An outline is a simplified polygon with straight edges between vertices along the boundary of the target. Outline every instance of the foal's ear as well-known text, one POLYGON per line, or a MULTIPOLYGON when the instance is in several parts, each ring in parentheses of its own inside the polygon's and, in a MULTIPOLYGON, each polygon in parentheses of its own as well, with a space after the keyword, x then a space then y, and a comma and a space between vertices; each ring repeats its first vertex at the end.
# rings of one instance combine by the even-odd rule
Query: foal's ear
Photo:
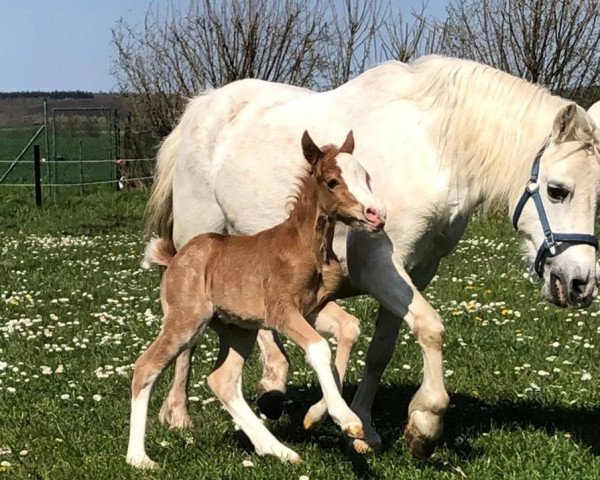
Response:
POLYGON ((351 130, 348 134, 343 144, 339 149, 340 153, 345 153, 352 154, 354 149, 354 142, 353 131, 351 130))
POLYGON ((307 161, 312 165, 313 165, 323 156, 323 152, 321 150, 314 142, 306 129, 303 134, 301 142, 304 156, 307 161))

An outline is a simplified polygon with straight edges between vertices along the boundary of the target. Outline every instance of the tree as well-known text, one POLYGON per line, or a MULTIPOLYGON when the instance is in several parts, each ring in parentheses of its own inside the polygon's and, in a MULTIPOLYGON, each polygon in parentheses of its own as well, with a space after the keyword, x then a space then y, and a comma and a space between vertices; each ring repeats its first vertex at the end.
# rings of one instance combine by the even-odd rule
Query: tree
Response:
POLYGON ((288 0, 281 2, 266 0, 232 0, 215 5, 211 0, 191 2, 186 12, 172 10, 164 20, 158 8, 150 7, 146 15, 143 27, 140 31, 121 20, 113 31, 113 42, 117 50, 117 57, 114 71, 123 90, 134 93, 134 117, 139 118, 144 116, 150 129, 162 136, 169 133, 187 98, 209 87, 218 87, 240 78, 259 78, 305 86, 311 86, 323 61, 322 55, 317 47, 325 32, 325 22, 322 11, 305 0, 288 0))
POLYGON ((241 78, 257 78, 319 89, 336 87, 373 65, 389 58, 408 59, 415 54, 432 50, 425 16, 415 14, 412 23, 404 21, 400 10, 381 0, 349 0, 322 2, 307 0, 231 0, 219 3, 209 0, 191 1, 186 11, 170 10, 166 15, 153 5, 148 9, 142 28, 133 27, 121 20, 113 31, 113 42, 117 51, 114 72, 123 91, 130 93, 133 113, 131 128, 137 132, 148 131, 155 139, 155 144, 172 129, 187 99, 207 88, 215 88, 241 78))
POLYGON ((554 93, 579 100, 589 87, 600 82, 600 10, 597 0, 455 0, 448 3, 448 15, 442 52, 454 56, 476 60, 533 82, 548 86, 554 93))

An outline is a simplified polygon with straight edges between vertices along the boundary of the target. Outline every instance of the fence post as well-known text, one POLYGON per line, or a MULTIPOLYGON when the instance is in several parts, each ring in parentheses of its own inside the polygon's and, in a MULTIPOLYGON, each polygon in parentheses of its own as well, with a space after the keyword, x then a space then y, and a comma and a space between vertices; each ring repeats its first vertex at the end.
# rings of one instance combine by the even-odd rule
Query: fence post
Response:
POLYGON ((80 195, 83 195, 84 191, 83 183, 84 183, 83 169, 82 156, 82 141, 83 140, 79 139, 78 151, 79 163, 79 167, 80 189, 80 195))
POLYGON ((42 202, 41 174, 40 161, 40 147, 36 144, 34 147, 34 166, 35 188, 35 192, 36 206, 41 208, 42 202))

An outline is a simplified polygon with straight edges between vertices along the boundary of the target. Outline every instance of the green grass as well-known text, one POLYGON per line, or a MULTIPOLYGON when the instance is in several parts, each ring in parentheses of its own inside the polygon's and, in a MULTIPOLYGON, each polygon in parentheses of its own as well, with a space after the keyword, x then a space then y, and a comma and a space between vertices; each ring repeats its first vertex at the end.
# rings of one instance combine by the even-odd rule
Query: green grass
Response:
MULTIPOLYGON (((383 451, 366 458, 348 453, 337 430, 329 420, 312 432, 303 432, 301 419, 308 406, 320 396, 315 378, 295 346, 287 349, 291 356, 289 396, 292 401, 281 420, 268 424, 275 434, 304 458, 302 465, 290 466, 253 454, 211 394, 204 381, 214 361, 216 342, 210 333, 196 355, 191 388, 194 429, 178 433, 162 427, 156 418, 171 372, 160 379, 151 401, 147 446, 150 456, 162 465, 158 472, 138 473, 125 464, 131 367, 143 346, 154 338, 160 327, 157 273, 140 270, 143 194, 99 192, 85 197, 63 195, 59 205, 48 203, 41 211, 31 207, 31 198, 4 196, 0 206, 0 363, 0 448, 0 462, 8 462, 0 478, 75 479, 155 478, 160 479, 214 478, 329 479, 373 478, 472 479, 600 479, 600 327, 597 301, 586 311, 559 310, 543 302, 536 288, 523 279, 518 245, 507 221, 474 222, 456 251, 444 263, 426 295, 446 320, 445 367, 451 402, 440 447, 429 461, 419 463, 410 457, 401 438, 408 402, 420 382, 422 357, 412 335, 404 329, 375 401, 374 422, 383 438, 383 451), (241 466, 249 458, 255 466, 241 466)), ((351 398, 361 374, 361 365, 373 328, 377 305, 366 296, 341 303, 362 320, 363 334, 352 358, 344 396, 351 398)), ((256 353, 245 371, 244 392, 251 398, 260 372, 256 353)))

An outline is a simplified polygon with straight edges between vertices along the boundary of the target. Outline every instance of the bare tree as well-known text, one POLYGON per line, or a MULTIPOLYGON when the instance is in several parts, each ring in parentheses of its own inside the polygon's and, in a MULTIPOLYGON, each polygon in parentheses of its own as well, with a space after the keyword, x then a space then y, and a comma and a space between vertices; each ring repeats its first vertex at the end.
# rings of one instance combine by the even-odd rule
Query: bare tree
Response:
POLYGON ((367 2, 360 0, 344 0, 340 2, 329 0, 328 9, 328 40, 324 45, 327 57, 325 77, 325 87, 334 88, 346 82, 354 76, 361 73, 368 67, 374 63, 378 48, 377 42, 386 16, 390 10, 389 4, 385 5, 380 0, 374 0, 367 2))
POLYGON ((442 52, 456 56, 477 60, 526 79, 547 86, 553 91, 566 97, 580 97, 586 89, 600 81, 600 7, 597 0, 453 0, 448 7, 448 19, 442 52))
POLYGON ((117 50, 114 72, 123 91, 134 92, 133 110, 136 118, 143 117, 151 130, 162 136, 170 131, 180 112, 185 99, 208 87, 218 87, 240 78, 259 78, 305 86, 311 85, 322 64, 322 56, 317 46, 325 34, 325 22, 323 13, 319 8, 308 4, 308 0, 288 0, 281 2, 266 0, 232 0, 216 4, 210 0, 199 0, 191 3, 186 11, 171 10, 165 17, 157 7, 149 7, 142 29, 133 27, 121 20, 113 31, 113 42, 117 50))
POLYGON ((169 132, 175 123, 187 99, 208 87, 218 87, 241 78, 257 78, 320 89, 336 87, 380 61, 393 58, 405 61, 413 56, 433 50, 435 36, 425 18, 425 5, 406 23, 399 8, 383 0, 348 0, 321 2, 310 0, 231 0, 220 2, 209 0, 190 0, 189 6, 182 11, 172 7, 166 12, 155 6, 148 8, 142 27, 132 26, 121 19, 113 30, 113 42, 116 48, 114 71, 122 90, 130 94, 133 115, 129 127, 139 137, 146 131, 155 139, 142 144, 155 143, 169 132))
POLYGON ((415 57, 439 52, 443 43, 446 30, 446 26, 444 22, 434 20, 426 14, 427 3, 423 2, 419 9, 411 12, 412 21, 404 21, 404 13, 401 9, 391 10, 384 23, 384 30, 381 43, 381 53, 384 58, 392 58, 404 62, 408 62, 415 57))

